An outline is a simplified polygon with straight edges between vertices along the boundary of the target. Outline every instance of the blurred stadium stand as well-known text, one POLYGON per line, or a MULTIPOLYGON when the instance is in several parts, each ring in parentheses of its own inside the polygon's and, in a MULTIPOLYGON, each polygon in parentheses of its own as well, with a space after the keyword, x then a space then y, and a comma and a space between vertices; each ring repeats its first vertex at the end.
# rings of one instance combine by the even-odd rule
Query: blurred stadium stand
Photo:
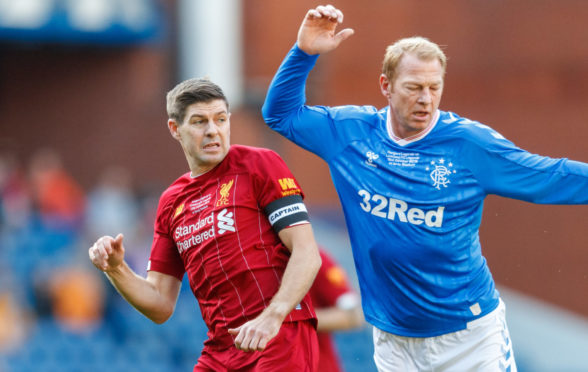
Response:
POLYGON ((73 43, 87 43, 109 45, 127 45, 163 39, 164 29, 164 15, 158 1, 152 0, 21 0, 17 1, 3 0, 0 4, 0 40, 8 40, 16 42, 73 43))

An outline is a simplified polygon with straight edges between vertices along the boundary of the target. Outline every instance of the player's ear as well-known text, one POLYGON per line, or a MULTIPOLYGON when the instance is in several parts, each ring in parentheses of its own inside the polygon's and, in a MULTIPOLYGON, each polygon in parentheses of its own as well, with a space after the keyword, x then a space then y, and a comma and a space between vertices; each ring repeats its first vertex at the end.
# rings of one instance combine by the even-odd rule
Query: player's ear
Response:
POLYGON ((178 123, 174 120, 173 119, 169 119, 167 123, 168 124, 168 128, 172 137, 176 139, 177 140, 181 139, 180 138, 178 131, 178 123))
POLYGON ((389 98, 390 94, 390 82, 388 78, 385 74, 381 74, 379 80, 380 87, 382 95, 388 98, 389 98))

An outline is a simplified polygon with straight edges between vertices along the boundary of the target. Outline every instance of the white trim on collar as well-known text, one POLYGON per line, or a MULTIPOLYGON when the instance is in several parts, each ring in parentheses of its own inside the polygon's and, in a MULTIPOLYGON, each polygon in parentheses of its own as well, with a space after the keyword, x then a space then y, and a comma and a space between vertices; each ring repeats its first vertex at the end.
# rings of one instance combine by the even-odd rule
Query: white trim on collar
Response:
POLYGON ((395 135, 391 123, 390 110, 389 107, 387 111, 386 128, 390 139, 400 146, 404 146, 410 143, 418 141, 424 138, 436 125, 439 119, 440 115, 439 109, 436 111, 433 117, 429 126, 422 131, 412 136, 404 138, 400 138, 395 135))

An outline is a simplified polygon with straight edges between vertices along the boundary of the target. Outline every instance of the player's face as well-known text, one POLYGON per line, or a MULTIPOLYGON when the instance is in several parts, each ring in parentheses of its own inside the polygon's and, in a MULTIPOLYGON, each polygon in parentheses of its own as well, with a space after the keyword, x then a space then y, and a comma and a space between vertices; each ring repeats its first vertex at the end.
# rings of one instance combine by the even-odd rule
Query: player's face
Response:
POLYGON ((229 151, 230 145, 230 115, 225 102, 221 99, 211 101, 196 103, 188 106, 184 120, 180 125, 176 125, 174 121, 169 121, 168 125, 172 134, 181 144, 193 175, 201 174, 213 168, 223 160, 229 151))
POLYGON ((441 64, 437 59, 429 60, 422 60, 412 54, 404 54, 398 65, 395 80, 390 82, 385 75, 381 75, 380 83, 382 94, 387 98, 390 109, 392 126, 395 135, 401 138, 406 138, 417 134, 428 127, 439 106, 442 94, 444 70, 441 64))

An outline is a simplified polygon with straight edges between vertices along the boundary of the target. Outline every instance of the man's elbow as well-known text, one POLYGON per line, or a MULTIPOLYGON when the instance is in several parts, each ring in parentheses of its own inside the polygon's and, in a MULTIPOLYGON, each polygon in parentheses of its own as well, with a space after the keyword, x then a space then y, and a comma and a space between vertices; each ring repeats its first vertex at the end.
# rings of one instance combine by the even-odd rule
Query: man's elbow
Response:
POLYGON ((154 317, 150 317, 150 320, 159 325, 160 325, 166 322, 170 317, 171 316, 152 316, 154 317))
POLYGON ((173 314, 174 310, 173 306, 172 308, 161 309, 161 310, 147 314, 145 313, 143 314, 153 322, 157 324, 162 324, 166 322, 173 314))
POLYGON ((273 127, 271 126, 279 120, 273 115, 273 114, 267 101, 263 104, 261 111, 264 121, 268 126, 273 127))
POLYGON ((322 264, 322 259, 320 256, 320 255, 317 250, 316 254, 313 260, 313 268, 316 276, 322 264))

